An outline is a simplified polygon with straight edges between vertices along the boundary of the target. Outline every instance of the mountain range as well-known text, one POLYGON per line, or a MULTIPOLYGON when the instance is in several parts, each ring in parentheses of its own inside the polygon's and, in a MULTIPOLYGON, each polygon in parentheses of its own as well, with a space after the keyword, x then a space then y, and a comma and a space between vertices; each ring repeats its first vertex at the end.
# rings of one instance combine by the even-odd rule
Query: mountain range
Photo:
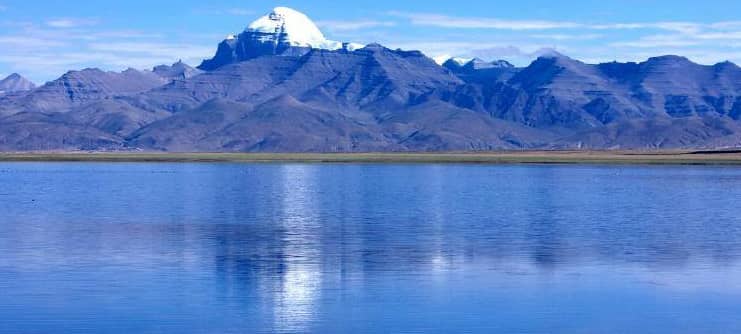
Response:
POLYGON ((99 151, 322 152, 412 151, 474 151, 519 149, 629 149, 724 148, 741 146, 741 69, 730 61, 706 67, 679 56, 659 56, 640 63, 619 63, 587 64, 556 53, 541 57, 522 69, 505 62, 454 58, 440 65, 419 51, 392 50, 378 44, 363 45, 328 41, 308 16, 281 6, 249 25, 242 33, 230 35, 220 43, 214 56, 195 68, 180 62, 146 71, 131 69, 119 73, 90 69, 72 71, 39 87, 15 74, 0 82, 0 151, 99 151))

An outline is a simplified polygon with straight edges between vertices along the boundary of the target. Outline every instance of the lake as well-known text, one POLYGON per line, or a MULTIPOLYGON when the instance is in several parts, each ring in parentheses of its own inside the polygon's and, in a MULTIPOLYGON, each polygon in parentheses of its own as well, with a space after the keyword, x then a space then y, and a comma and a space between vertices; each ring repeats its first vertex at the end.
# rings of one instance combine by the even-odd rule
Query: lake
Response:
POLYGON ((639 166, 308 164, 4 163, 0 165, 0 333, 740 333, 741 323, 741 167, 639 166))

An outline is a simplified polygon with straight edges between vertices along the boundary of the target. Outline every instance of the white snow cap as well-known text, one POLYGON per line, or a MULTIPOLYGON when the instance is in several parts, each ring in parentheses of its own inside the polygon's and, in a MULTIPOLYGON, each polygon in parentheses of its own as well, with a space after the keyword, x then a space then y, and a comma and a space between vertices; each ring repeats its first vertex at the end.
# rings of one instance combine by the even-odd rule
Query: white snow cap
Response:
POLYGON ((432 58, 438 65, 442 65, 450 59, 451 59, 451 56, 447 54, 443 54, 445 55, 439 55, 432 58))
POLYGON ((464 66, 473 61, 474 61, 474 58, 452 57, 454 58, 450 58, 450 60, 456 63, 460 66, 464 66))
POLYGON ((284 7, 277 7, 270 13, 260 18, 252 23, 247 27, 246 32, 255 32, 269 34, 261 38, 266 42, 274 41, 279 36, 284 35, 280 42, 288 43, 292 46, 301 47, 307 47, 320 49, 337 50, 343 48, 343 44, 339 42, 327 40, 315 23, 304 14, 290 8, 284 7))

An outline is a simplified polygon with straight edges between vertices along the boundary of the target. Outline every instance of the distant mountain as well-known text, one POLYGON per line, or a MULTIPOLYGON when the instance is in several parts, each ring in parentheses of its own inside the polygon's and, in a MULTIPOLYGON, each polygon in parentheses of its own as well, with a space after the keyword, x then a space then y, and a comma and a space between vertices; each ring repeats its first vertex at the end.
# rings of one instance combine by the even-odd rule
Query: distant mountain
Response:
POLYGON ((181 80, 188 79, 195 76, 203 73, 203 71, 197 69, 190 66, 186 64, 181 61, 179 61, 171 65, 160 65, 153 68, 152 72, 157 75, 169 81, 176 80, 181 80))
POLYGON ((508 62, 504 60, 499 60, 491 62, 488 62, 478 58, 467 59, 465 58, 459 58, 455 57, 457 58, 452 58, 443 63, 442 66, 452 71, 457 72, 468 72, 480 70, 491 69, 512 69, 516 67, 508 62))
POLYGON ((0 82, 0 95, 11 93, 15 93, 28 91, 33 89, 36 87, 34 83, 16 73, 14 73, 3 79, 0 82))
POLYGON ((508 62, 503 60, 489 62, 476 58, 471 59, 457 58, 451 58, 441 65, 465 81, 471 83, 485 84, 489 85, 496 82, 506 81, 519 71, 515 66, 508 62))
POLYGON ((144 92, 163 85, 170 81, 152 72, 140 71, 131 69, 121 72, 107 72, 96 69, 85 69, 80 71, 72 71, 68 72, 58 79, 47 83, 18 98, 10 99, 0 102, 0 115, 5 114, 25 111, 32 112, 64 112, 91 102, 95 102, 115 96, 144 92))
POLYGON ((58 79, 26 92, 0 95, 0 150, 26 151, 41 150, 132 150, 248 152, 336 152, 531 149, 612 149, 700 148, 741 147, 741 68, 728 62, 706 67, 677 56, 656 57, 640 63, 587 64, 553 52, 520 69, 505 61, 454 58, 440 66, 419 51, 392 50, 375 43, 365 46, 329 41, 309 18, 289 8, 278 8, 249 25, 243 32, 220 43, 214 59, 206 60, 197 70, 181 62, 158 66, 150 71, 129 70, 119 73, 90 69, 69 72, 58 79))

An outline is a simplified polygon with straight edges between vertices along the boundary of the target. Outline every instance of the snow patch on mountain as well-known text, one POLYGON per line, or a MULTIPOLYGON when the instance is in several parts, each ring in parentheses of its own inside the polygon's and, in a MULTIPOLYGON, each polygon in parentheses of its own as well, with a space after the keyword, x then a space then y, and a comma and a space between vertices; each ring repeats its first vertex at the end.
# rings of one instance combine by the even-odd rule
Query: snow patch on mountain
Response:
POLYGON ((452 70, 459 69, 480 70, 484 69, 501 68, 515 68, 512 64, 504 60, 498 60, 489 62, 483 60, 479 58, 474 58, 452 57, 442 62, 442 66, 452 70))
POLYGON ((451 59, 451 56, 448 54, 442 54, 444 55, 440 55, 432 57, 433 61, 439 65, 441 65, 441 66, 447 62, 451 59))
POLYGON ((348 51, 353 51, 361 49, 366 47, 366 45, 358 43, 344 43, 342 48, 348 51))

